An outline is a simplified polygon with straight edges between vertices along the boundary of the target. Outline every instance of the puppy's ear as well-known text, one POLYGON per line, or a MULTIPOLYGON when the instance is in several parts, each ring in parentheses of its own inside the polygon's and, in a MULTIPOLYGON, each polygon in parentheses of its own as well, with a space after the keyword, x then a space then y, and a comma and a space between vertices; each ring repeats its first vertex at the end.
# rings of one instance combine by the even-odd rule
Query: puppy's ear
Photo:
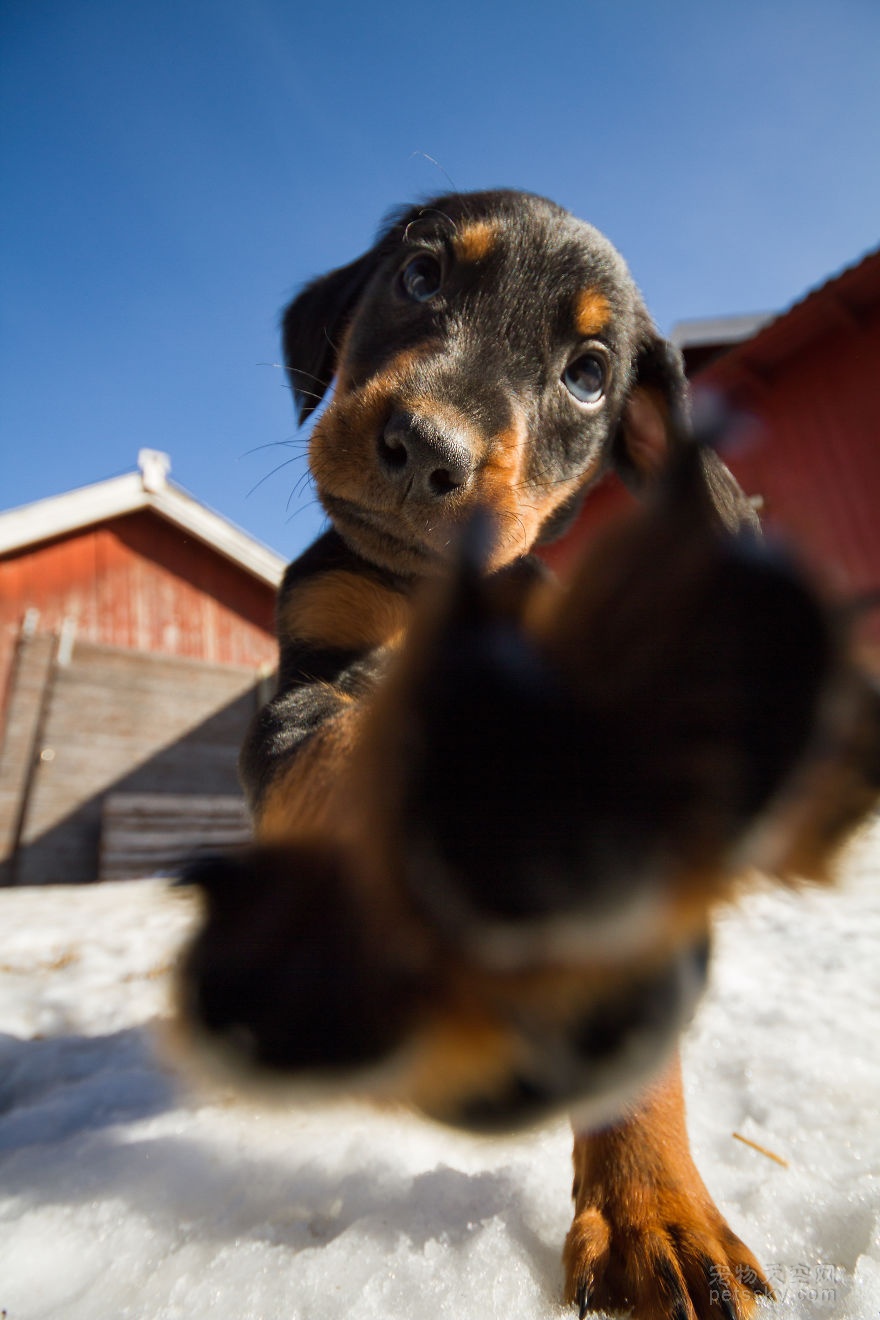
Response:
POLYGON ((345 325, 379 260, 379 244, 354 261, 310 282, 286 308, 282 322, 283 351, 286 369, 292 387, 298 420, 301 425, 318 406, 329 387, 336 370, 339 344, 345 325))
POLYGON ((681 434, 687 426, 689 414, 689 396, 683 361, 676 349, 656 332, 645 317, 645 325, 633 366, 633 375, 613 445, 613 457, 616 469, 625 483, 638 492, 664 470, 681 434))
MULTIPOLYGON (((644 312, 642 333, 634 364, 633 376, 612 448, 614 468, 626 484, 637 493, 641 493, 652 484, 686 440, 690 429, 689 391, 681 355, 670 342, 660 336, 644 312)), ((700 458, 705 486, 721 523, 729 530, 744 528, 758 529, 759 523, 753 508, 730 471, 711 448, 703 447, 700 458)))
POLYGON ((423 214, 424 208, 401 206, 389 211, 380 227, 373 247, 352 262, 310 282, 287 307, 282 317, 282 334, 285 365, 293 392, 298 421, 301 425, 318 406, 329 388, 337 369, 341 339, 357 304, 380 262, 404 242, 409 228, 423 214))

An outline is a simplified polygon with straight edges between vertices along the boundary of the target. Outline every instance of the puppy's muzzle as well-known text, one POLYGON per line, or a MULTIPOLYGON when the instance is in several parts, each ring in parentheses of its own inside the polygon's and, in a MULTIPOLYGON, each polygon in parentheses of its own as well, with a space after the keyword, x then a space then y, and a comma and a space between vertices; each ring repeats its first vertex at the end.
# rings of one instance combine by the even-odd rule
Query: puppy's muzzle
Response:
POLYGON ((436 505, 448 500, 450 496, 463 491, 469 486, 474 475, 476 464, 468 439, 462 432, 427 414, 400 409, 392 413, 376 443, 380 469, 391 486, 396 488, 403 500, 436 505))

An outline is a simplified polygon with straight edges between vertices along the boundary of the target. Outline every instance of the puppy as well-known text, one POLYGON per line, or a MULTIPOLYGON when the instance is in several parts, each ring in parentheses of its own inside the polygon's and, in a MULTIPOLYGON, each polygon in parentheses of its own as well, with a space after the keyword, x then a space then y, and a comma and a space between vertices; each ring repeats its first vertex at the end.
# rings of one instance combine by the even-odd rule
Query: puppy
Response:
POLYGON ((301 422, 334 390, 310 437, 310 471, 332 526, 288 570, 278 599, 279 691, 253 723, 240 763, 258 842, 246 854, 194 862, 188 876, 205 891, 205 919, 180 968, 180 1008, 192 1031, 254 1070, 345 1083, 406 1102, 439 1120, 483 1131, 522 1126, 569 1108, 574 1115, 574 1220, 564 1248, 565 1297, 579 1309, 629 1309, 638 1320, 744 1317, 770 1288, 757 1262, 716 1209, 689 1155, 675 1042, 706 980, 710 910, 756 865, 783 877, 823 876, 837 846, 877 798, 880 724, 876 694, 855 669, 836 618, 794 568, 762 544, 751 507, 714 451, 692 440, 681 359, 657 332, 621 257, 597 231, 541 197, 503 191, 444 196, 392 216, 367 254, 306 286, 284 314, 284 356, 301 422), (643 510, 593 548, 564 587, 552 581, 531 552, 566 528, 589 490, 612 468, 645 497, 643 510))

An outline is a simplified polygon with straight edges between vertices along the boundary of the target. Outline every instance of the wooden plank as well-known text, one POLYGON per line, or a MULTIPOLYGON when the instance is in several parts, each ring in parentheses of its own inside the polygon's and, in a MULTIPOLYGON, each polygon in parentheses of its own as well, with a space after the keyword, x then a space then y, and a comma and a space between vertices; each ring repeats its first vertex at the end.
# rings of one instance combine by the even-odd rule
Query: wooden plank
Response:
POLYGON ((250 821, 241 796, 232 795, 138 794, 112 793, 105 799, 102 822, 99 874, 100 880, 118 880, 163 873, 175 868, 188 856, 201 849, 223 850, 244 845, 251 837, 250 821))
POLYGON ((45 715, 44 700, 53 665, 55 641, 51 635, 20 636, 15 656, 0 759, 0 885, 14 883, 13 855, 18 841, 26 826, 27 797, 34 779, 34 756, 38 753, 37 738, 45 715))
POLYGON ((246 819, 246 810, 242 796, 238 794, 221 795, 217 794, 190 794, 184 795, 161 793, 112 793, 107 796, 104 803, 104 817, 124 815, 133 819, 145 817, 151 820, 162 814, 170 819, 186 819, 196 815, 209 818, 213 815, 225 820, 232 812, 243 813, 242 818, 246 819))

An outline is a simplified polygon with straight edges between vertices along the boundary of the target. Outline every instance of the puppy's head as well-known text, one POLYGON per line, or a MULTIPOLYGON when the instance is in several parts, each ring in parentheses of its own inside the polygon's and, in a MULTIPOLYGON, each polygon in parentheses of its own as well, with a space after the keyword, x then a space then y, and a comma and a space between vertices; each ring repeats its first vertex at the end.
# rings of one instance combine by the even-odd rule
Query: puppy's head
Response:
MULTIPOLYGON (((588 488, 612 465, 636 488, 646 483, 664 465, 686 409, 686 386, 679 354, 657 334, 622 257, 599 232, 543 198, 510 191, 447 195, 394 216, 367 254, 309 284, 284 315, 284 352, 301 421, 311 414, 334 381, 331 403, 314 428, 309 459, 320 499, 341 534, 366 558, 400 572, 429 573, 447 559, 459 529, 478 505, 491 508, 500 528, 493 568, 510 561, 563 529, 588 488)), ((709 484, 723 520, 731 524, 754 517, 723 464, 709 453, 709 484)))

